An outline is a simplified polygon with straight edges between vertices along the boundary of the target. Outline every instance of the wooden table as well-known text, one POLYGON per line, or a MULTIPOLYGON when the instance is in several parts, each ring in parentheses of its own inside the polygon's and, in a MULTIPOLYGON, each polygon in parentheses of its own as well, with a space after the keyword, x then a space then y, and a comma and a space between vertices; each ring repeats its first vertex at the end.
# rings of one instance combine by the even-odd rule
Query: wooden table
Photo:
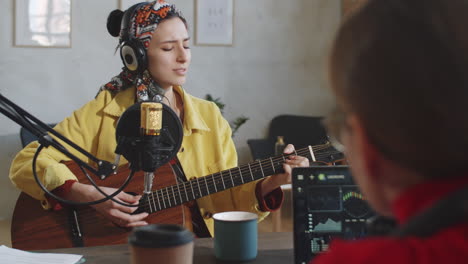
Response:
MULTIPOLYGON (((250 263, 280 264, 294 263, 293 250, 293 238, 291 232, 273 232, 271 233, 259 233, 258 248, 259 249, 257 258, 253 261, 247 262, 250 263)), ((120 245, 103 246, 91 247, 42 250, 39 252, 62 253, 66 253, 83 255, 86 260, 85 264, 126 264, 130 263, 130 252, 127 243, 120 245)), ((215 259, 214 255, 213 242, 212 238, 195 239, 194 258, 193 264, 218 264, 223 262, 215 259)), ((232 264, 236 262, 228 262, 232 264)))

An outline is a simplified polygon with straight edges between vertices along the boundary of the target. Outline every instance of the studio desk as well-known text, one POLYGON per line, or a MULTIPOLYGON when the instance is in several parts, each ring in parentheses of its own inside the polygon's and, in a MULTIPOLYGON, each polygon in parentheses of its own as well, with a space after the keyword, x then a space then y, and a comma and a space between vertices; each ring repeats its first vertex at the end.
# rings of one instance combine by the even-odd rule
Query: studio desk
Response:
MULTIPOLYGON (((272 232, 270 233, 259 233, 258 242, 258 254, 256 260, 247 263, 283 264, 294 263, 293 250, 293 236, 292 232, 272 232)), ((45 250, 38 251, 40 252, 77 254, 82 255, 86 260, 84 264, 130 264, 130 254, 129 245, 123 244, 121 245, 100 246, 92 247, 72 248, 45 250)), ((219 264, 224 262, 215 259, 214 255, 213 242, 213 238, 201 238, 195 240, 193 264, 219 264)), ((232 264, 236 262, 228 262, 232 264)))

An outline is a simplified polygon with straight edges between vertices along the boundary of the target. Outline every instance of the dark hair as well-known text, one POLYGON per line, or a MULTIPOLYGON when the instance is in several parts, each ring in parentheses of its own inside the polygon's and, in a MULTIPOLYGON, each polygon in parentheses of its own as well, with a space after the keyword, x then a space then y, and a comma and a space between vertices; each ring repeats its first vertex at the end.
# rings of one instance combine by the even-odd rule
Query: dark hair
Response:
POLYGON ((176 11, 172 10, 170 11, 169 11, 164 19, 165 20, 170 19, 176 17, 180 19, 184 24, 187 30, 189 29, 188 24, 185 18, 181 13, 180 11, 176 11))
POLYGON ((117 9, 111 12, 108 17, 107 20, 106 26, 109 33, 111 35, 115 37, 118 37, 120 32, 122 18, 123 18, 124 11, 117 9))
POLYGON ((370 0, 346 20, 339 30, 331 51, 329 67, 329 76, 331 87, 337 97, 338 104, 347 112, 355 113, 360 119, 370 140, 382 154, 403 166, 430 177, 444 176, 468 171, 468 35, 464 26, 468 24, 468 2, 464 0, 370 0))

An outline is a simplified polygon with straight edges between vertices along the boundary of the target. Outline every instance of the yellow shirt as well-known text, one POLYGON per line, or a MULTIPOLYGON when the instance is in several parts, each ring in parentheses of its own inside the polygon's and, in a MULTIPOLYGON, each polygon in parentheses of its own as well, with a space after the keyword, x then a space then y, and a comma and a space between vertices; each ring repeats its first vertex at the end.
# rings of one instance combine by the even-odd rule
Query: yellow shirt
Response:
MULTIPOLYGON (((182 147, 183 151, 178 153, 179 160, 188 179, 205 176, 223 170, 237 166, 237 154, 231 136, 231 130, 228 123, 221 114, 219 109, 214 103, 194 97, 188 94, 180 87, 174 87, 174 91, 181 95, 184 107, 183 138, 182 147)), ((115 141, 116 124, 122 113, 135 102, 135 88, 130 88, 116 94, 106 91, 100 92, 96 98, 83 106, 56 126, 55 130, 98 158, 104 160, 113 161, 115 157, 116 139, 115 141)), ((257 213, 260 221, 269 214, 260 210, 255 194, 255 188, 256 182, 252 182, 201 198, 197 200, 201 213, 210 232, 213 236, 213 220, 210 216, 216 212, 239 210, 257 213)), ((31 196, 39 200, 46 209, 50 208, 42 190, 35 181, 32 172, 32 159, 39 144, 35 140, 18 153, 13 162, 10 169, 10 178, 15 186, 31 196)), ((62 185, 68 180, 76 180, 75 175, 63 164, 58 162, 71 160, 53 147, 43 149, 37 161, 37 171, 39 178, 49 191, 62 185)), ((86 162, 91 163, 87 157, 69 147, 70 152, 86 162)), ((120 165, 129 163, 123 158, 120 165)))

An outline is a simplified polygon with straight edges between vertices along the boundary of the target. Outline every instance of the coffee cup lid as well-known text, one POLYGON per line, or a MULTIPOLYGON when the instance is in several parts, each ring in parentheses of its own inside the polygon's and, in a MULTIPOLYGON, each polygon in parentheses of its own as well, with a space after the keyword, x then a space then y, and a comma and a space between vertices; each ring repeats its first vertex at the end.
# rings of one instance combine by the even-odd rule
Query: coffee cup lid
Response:
POLYGON ((132 232, 129 237, 129 243, 135 246, 151 248, 160 248, 176 246, 186 244, 193 241, 194 237, 193 233, 183 227, 179 225, 165 224, 153 224, 151 225, 143 226, 134 228, 132 232))

